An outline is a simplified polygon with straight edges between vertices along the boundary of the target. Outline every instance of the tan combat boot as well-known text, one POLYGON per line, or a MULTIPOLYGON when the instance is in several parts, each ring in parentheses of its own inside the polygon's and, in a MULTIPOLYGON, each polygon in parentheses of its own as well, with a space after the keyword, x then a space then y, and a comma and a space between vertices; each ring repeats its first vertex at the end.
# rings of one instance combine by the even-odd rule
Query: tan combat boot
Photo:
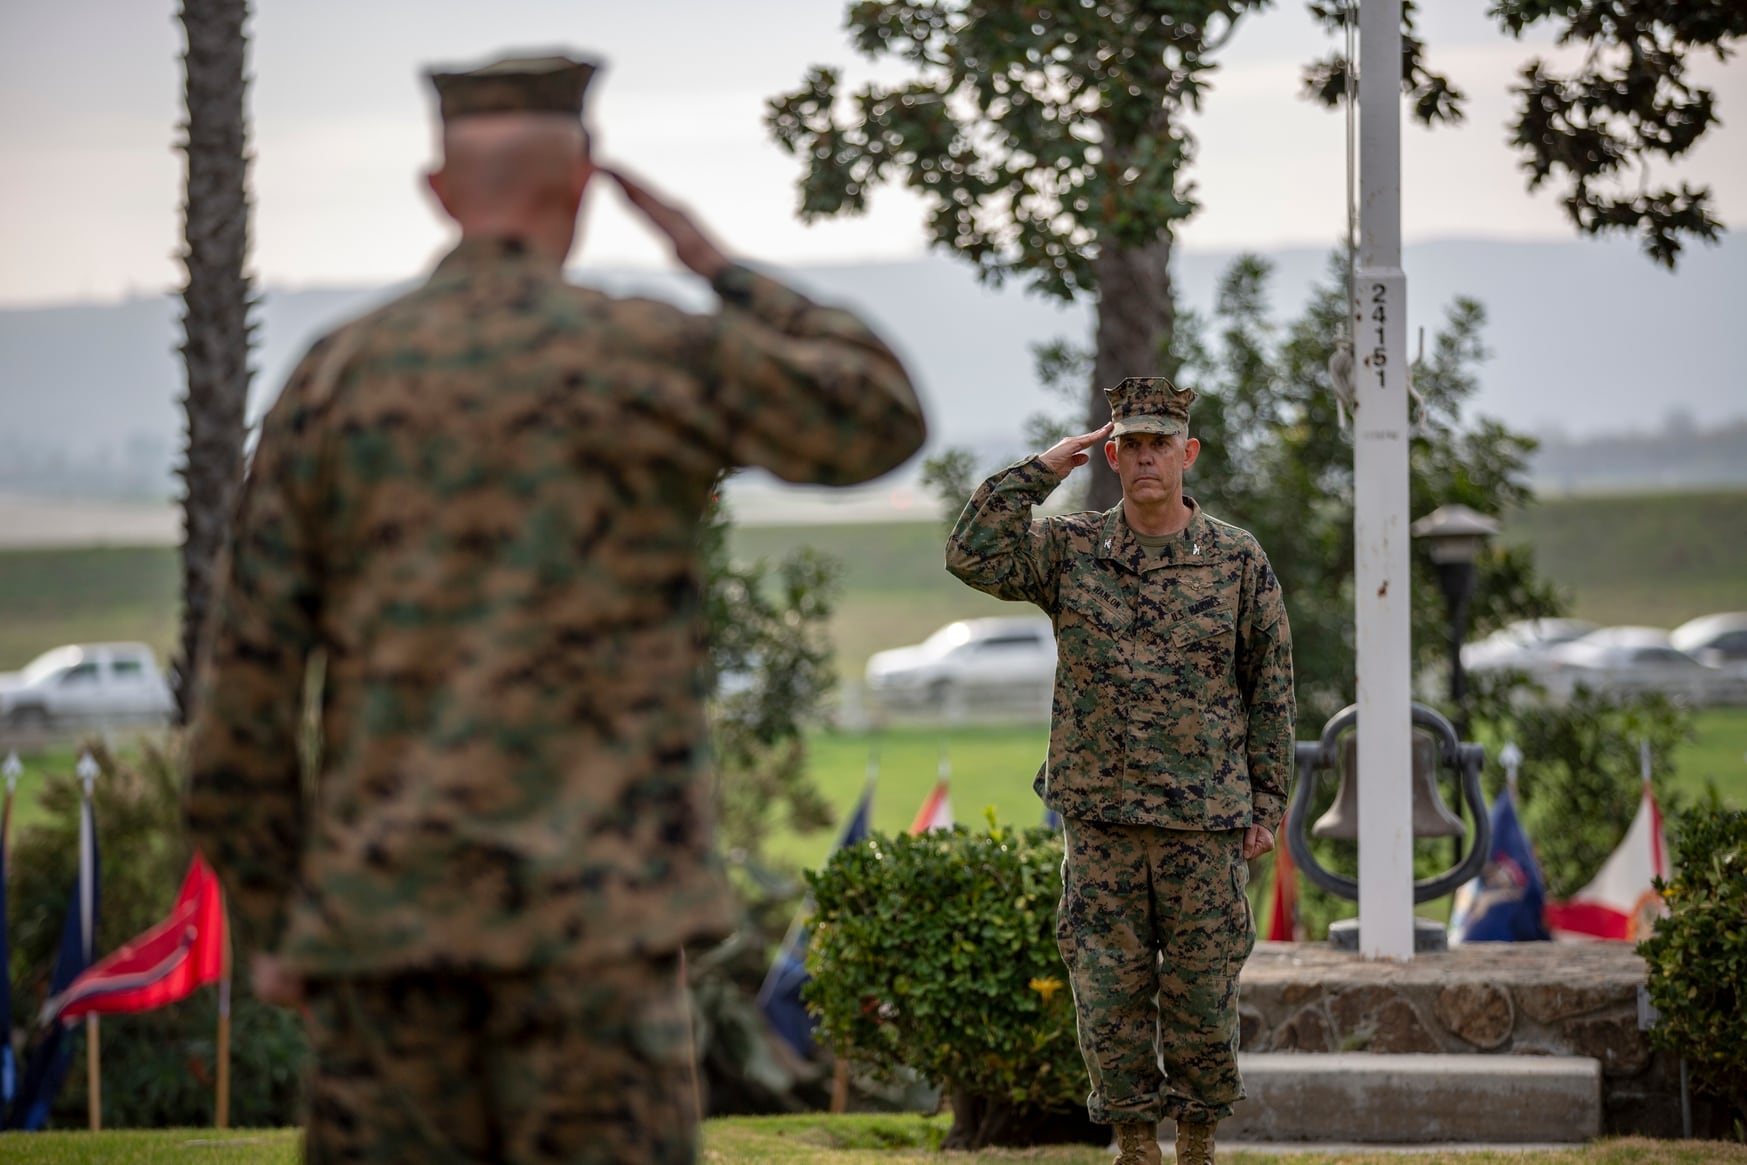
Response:
POLYGON ((1176 1126, 1176 1165, 1215 1165, 1215 1122, 1190 1123, 1179 1121, 1176 1126))
POLYGON ((1152 1123, 1122 1123, 1115 1126, 1117 1153, 1113 1160, 1113 1165, 1162 1165, 1162 1156, 1157 1137, 1157 1125, 1152 1123))

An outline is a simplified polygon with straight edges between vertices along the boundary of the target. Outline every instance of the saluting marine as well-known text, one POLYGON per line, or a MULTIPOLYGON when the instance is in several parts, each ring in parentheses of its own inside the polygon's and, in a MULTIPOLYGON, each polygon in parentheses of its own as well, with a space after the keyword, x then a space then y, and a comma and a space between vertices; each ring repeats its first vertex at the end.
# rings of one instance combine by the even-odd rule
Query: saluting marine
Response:
POLYGON ((1181 486, 1201 447, 1188 431, 1193 392, 1160 377, 1132 377, 1107 390, 1113 422, 992 475, 969 501, 946 546, 947 568, 965 583, 1002 599, 1031 601, 1052 617, 1058 654, 1048 756, 1035 785, 1046 804, 1063 818, 1066 856, 1056 931, 1074 994, 1079 1040, 1091 1083, 1088 1105, 1092 1120, 1115 1125, 1119 1165, 1158 1162, 1157 1121, 1176 1120, 1178 1162, 1212 1162, 1215 1125, 1244 1094, 1236 1063, 1238 974, 1256 935, 1245 893, 1248 859, 1270 850, 1284 812, 1293 750, 1293 693, 1289 629, 1279 584, 1251 534, 1207 516, 1181 486), (1122 482, 1123 499, 1111 510, 1033 519, 1032 512, 1098 444, 1122 482))
POLYGON ((924 416, 899 360, 864 324, 728 259, 684 212, 592 158, 581 114, 594 65, 555 54, 432 73, 443 130, 442 161, 428 183, 462 237, 421 287, 319 340, 297 367, 268 416, 238 506, 188 743, 187 828, 224 882, 257 992, 270 1002, 307 1005, 314 1058, 306 1146, 308 1161, 690 1162, 696 1155, 683 1000, 674 970, 681 945, 729 932, 737 912, 713 846, 702 687, 699 520, 724 467, 759 466, 790 482, 856 484, 895 468, 923 443, 924 416), (722 299, 708 316, 571 286, 562 277, 585 188, 607 177, 722 299), (298 770, 299 711, 307 667, 324 659, 319 776, 306 798, 298 770))

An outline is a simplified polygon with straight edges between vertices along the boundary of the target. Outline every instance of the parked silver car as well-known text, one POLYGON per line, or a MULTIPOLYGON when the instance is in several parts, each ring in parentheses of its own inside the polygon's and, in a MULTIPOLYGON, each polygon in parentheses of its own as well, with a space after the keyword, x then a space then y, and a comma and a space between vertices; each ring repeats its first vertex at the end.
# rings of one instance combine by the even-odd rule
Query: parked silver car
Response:
POLYGON ((1463 646, 1461 656, 1463 668, 1471 673, 1512 669, 1534 673, 1553 648, 1599 630, 1598 625, 1584 620, 1564 618, 1541 618, 1515 621, 1487 636, 1463 646))
POLYGON ((884 706, 944 710, 971 703, 1024 705, 1047 709, 1053 685, 1056 654, 1052 625, 1046 616, 976 618, 947 624, 920 644, 876 652, 867 663, 865 675, 869 696, 884 706))
POLYGON ((0 673, 0 727, 25 732, 44 731, 56 728, 140 724, 160 726, 168 723, 173 709, 172 693, 149 647, 138 643, 97 643, 60 647, 43 654, 15 673, 0 673))
POLYGON ((1669 634, 1672 645, 1703 663, 1734 671, 1747 671, 1747 612, 1729 612, 1701 616, 1680 625, 1669 634))
POLYGON ((1606 628, 1550 650, 1544 664, 1533 673, 1554 700, 1569 699, 1579 685, 1600 693, 1619 695, 1657 692, 1684 703, 1699 705, 1733 702, 1741 697, 1742 682, 1717 668, 1707 666, 1673 645, 1667 632, 1657 628, 1628 626, 1606 628))

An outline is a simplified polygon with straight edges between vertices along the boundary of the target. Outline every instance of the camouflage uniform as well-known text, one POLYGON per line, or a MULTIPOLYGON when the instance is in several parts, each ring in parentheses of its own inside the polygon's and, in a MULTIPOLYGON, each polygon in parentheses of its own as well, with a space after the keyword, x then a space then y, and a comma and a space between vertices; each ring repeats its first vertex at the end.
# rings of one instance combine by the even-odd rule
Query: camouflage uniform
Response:
POLYGON ((1209 517, 1188 496, 1189 523, 1155 552, 1146 549, 1124 520, 1122 507, 1033 520, 1031 513, 1063 480, 1035 456, 994 474, 973 495, 947 543, 947 568, 966 583, 1002 599, 1032 601, 1053 618, 1058 655, 1048 760, 1038 775, 1038 793, 1065 821, 1064 891, 1058 915, 1058 939, 1073 984, 1081 1045, 1092 1082, 1092 1119, 1112 1123, 1219 1120, 1243 1094, 1235 1060, 1237 975, 1254 942, 1241 849, 1243 830, 1255 823, 1277 831, 1284 811, 1293 745, 1293 705, 1289 631, 1279 585, 1252 535, 1209 517))
POLYGON ((737 265, 714 280, 723 310, 703 316, 567 285, 558 260, 514 238, 466 237, 424 285, 315 344, 267 416, 238 508, 198 687, 184 812, 193 841, 223 878, 241 945, 275 953, 310 983, 317 1067, 309 1136, 312 1160, 443 1160, 439 1146, 408 1147, 439 1124, 491 1159, 689 1161, 694 1128, 676 1085, 676 951, 731 930, 737 909, 713 850, 697 532, 719 471, 759 465, 787 481, 846 485, 876 477, 907 459, 925 436, 921 408, 898 359, 861 322, 737 265), (306 797, 299 778, 300 704, 307 664, 324 660, 321 775, 306 797), (381 1089, 356 1087, 361 1063, 384 1074, 381 1089), (648 1141, 621 1154, 605 1151, 615 1138, 648 1141))

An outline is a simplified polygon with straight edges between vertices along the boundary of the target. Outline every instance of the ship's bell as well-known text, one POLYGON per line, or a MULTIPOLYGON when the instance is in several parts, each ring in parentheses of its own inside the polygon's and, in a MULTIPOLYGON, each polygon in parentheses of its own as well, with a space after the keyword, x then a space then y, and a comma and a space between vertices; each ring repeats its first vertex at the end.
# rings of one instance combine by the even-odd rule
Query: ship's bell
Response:
MULTIPOLYGON (((1438 754, 1436 738, 1416 729, 1411 734, 1413 795, 1412 800, 1412 834, 1415 838, 1460 837, 1467 833, 1463 822, 1452 814, 1442 798, 1436 779, 1438 754)), ((1358 833, 1358 802, 1357 731, 1342 737, 1338 766, 1340 781, 1333 805, 1312 825, 1311 832, 1314 837, 1356 841, 1358 833)))

